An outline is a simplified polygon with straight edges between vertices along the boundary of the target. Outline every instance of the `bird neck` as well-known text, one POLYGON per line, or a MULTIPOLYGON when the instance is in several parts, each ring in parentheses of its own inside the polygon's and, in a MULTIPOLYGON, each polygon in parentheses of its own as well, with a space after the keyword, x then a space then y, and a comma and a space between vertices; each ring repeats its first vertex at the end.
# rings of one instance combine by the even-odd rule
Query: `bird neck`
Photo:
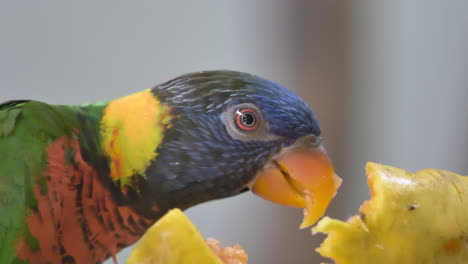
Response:
POLYGON ((108 102, 80 106, 77 112, 80 123, 79 139, 84 159, 97 171, 100 178, 112 192, 116 199, 135 208, 141 214, 151 217, 155 215, 154 206, 143 199, 143 192, 142 188, 148 180, 147 169, 153 161, 157 159, 157 150, 163 139, 164 134, 171 122, 170 108, 160 103, 150 90, 147 90, 108 102))
POLYGON ((110 176, 113 180, 118 181, 120 185, 125 186, 132 185, 135 176, 140 176, 146 177, 145 172, 151 161, 155 159, 157 155, 156 151, 163 139, 164 133, 170 123, 171 118, 168 107, 160 103, 150 90, 146 90, 110 102, 103 110, 103 114, 100 123, 100 131, 101 145, 104 155, 109 159, 110 176))

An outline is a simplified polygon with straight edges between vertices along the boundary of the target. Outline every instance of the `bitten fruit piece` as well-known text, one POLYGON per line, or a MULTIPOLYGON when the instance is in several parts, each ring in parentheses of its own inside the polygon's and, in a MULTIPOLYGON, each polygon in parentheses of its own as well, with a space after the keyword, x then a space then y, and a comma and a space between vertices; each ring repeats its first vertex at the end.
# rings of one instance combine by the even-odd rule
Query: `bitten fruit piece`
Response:
POLYGON ((215 253, 223 262, 225 264, 247 264, 248 259, 248 255, 247 254, 241 246, 237 244, 232 247, 222 247, 221 243, 217 240, 213 238, 208 238, 207 243, 215 253))
POLYGON ((128 264, 167 264, 190 263, 223 264, 221 260, 207 244, 200 233, 185 214, 178 209, 173 209, 159 220, 146 232, 130 255, 126 262, 128 264))
POLYGON ((366 172, 371 193, 371 200, 364 202, 360 209, 360 213, 344 222, 326 217, 319 222, 312 230, 314 234, 320 232, 327 234, 328 236, 317 251, 324 257, 332 258, 339 264, 394 263, 405 264, 430 263, 439 264, 468 263, 468 178, 448 171, 429 169, 413 173, 393 167, 371 163, 367 163, 366 172))

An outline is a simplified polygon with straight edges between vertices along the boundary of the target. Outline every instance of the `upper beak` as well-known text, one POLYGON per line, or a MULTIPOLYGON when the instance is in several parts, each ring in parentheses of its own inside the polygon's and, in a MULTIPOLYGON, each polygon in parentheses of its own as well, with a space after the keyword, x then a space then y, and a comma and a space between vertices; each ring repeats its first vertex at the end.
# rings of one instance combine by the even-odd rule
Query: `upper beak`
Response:
POLYGON ((335 195, 342 181, 334 172, 332 164, 327 155, 322 147, 314 147, 301 144, 284 150, 270 160, 262 170, 257 174, 252 186, 252 191, 263 198, 283 205, 304 208, 304 218, 300 228, 305 228, 315 223, 325 212, 331 200, 335 195))

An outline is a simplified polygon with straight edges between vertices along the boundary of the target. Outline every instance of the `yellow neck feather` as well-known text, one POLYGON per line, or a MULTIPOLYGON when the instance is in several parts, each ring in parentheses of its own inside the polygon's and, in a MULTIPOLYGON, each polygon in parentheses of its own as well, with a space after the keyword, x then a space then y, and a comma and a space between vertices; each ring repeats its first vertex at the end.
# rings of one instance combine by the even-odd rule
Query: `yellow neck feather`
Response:
POLYGON ((151 161, 157 157, 156 149, 163 140, 164 132, 170 125, 171 117, 168 106, 161 104, 149 89, 113 101, 105 108, 103 117, 101 121, 101 129, 102 147, 104 154, 108 157, 110 164, 110 176, 115 180, 120 180, 121 185, 130 185, 132 175, 139 175, 145 176, 144 173, 151 161))

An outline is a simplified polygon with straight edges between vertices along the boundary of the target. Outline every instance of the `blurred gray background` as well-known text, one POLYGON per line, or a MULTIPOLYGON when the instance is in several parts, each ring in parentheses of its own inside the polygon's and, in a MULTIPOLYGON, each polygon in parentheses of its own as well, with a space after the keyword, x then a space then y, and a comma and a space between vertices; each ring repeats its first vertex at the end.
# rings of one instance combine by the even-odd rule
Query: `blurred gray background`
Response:
MULTIPOLYGON (((117 98, 152 86, 183 73, 212 69, 229 69, 245 71, 266 77, 295 91, 308 101, 319 117, 329 152, 344 183, 327 214, 344 219, 356 212, 359 204, 369 196, 363 169, 366 161, 376 161, 414 171, 424 168, 441 168, 468 175, 468 21, 468 2, 435 0, 353 1, 326 0, 320 1, 241 0, 233 1, 122 1, 111 0, 51 1, 22 1, 0 0, 0 101, 20 98, 41 100, 51 103, 76 104, 117 98)), ((309 230, 297 230, 301 219, 301 210, 274 205, 249 193, 237 197, 208 203, 188 210, 188 214, 204 235, 217 238, 225 245, 240 243, 247 249, 252 264, 294 263, 319 263, 320 259, 315 251, 323 237, 312 237, 309 230)), ((125 251, 118 255, 122 264, 129 252, 125 251)))

